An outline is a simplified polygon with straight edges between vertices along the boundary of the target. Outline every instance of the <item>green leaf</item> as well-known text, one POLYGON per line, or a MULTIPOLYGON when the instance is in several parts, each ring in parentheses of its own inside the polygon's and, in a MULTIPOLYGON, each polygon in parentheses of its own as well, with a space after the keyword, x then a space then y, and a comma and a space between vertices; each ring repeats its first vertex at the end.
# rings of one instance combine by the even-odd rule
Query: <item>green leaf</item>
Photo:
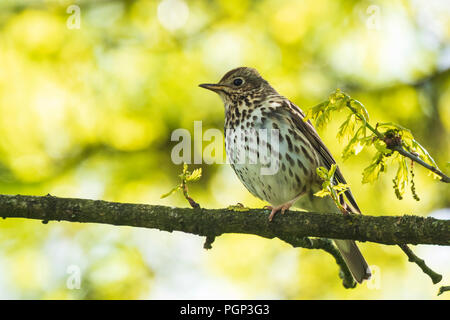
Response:
POLYGON ((364 122, 368 122, 369 120, 369 115, 367 110, 362 103, 357 100, 353 99, 351 99, 350 103, 351 107, 352 107, 356 110, 358 114, 362 116, 364 122))
POLYGON ((186 179, 186 175, 190 172, 187 171, 188 167, 189 166, 185 163, 183 163, 183 168, 182 172, 179 176, 183 181, 186 179))
POLYGON ((358 136, 359 133, 361 128, 360 128, 349 142, 344 149, 342 153, 342 156, 343 160, 347 160, 350 156, 355 155, 357 155, 363 148, 365 143, 361 143, 361 139, 358 136))
POLYGON ((340 126, 338 131, 337 136, 340 141, 344 138, 352 136, 355 132, 356 122, 356 118, 355 114, 351 113, 347 118, 345 122, 340 126))
POLYGON ((317 113, 315 119, 315 123, 318 128, 320 128, 326 125, 328 122, 330 118, 329 116, 329 112, 327 111, 321 111, 317 113))
POLYGON ((402 126, 392 122, 387 122, 383 123, 378 123, 377 127, 380 128, 395 129, 399 131, 400 132, 404 132, 402 131, 408 132, 411 134, 410 130, 402 126))
POLYGON ((431 156, 426 149, 415 140, 413 138, 412 143, 412 147, 418 151, 420 157, 420 155, 422 156, 421 159, 429 164, 435 166, 437 169, 437 165, 433 158, 431 156))
POLYGON ((329 102, 327 101, 325 101, 307 110, 304 118, 303 119, 305 122, 309 120, 310 119, 316 119, 319 114, 325 110, 329 102))
POLYGON ((401 197, 405 192, 408 181, 408 170, 405 158, 402 157, 399 162, 398 160, 399 165, 395 179, 397 189, 401 197))
POLYGON ((389 149, 387 147, 385 142, 378 139, 376 140, 375 140, 373 144, 377 150, 381 153, 385 154, 389 154, 393 152, 389 149))
POLYGON ((187 176, 186 177, 186 182, 194 182, 200 179, 200 178, 202 174, 202 168, 197 168, 199 169, 195 169, 192 173, 187 176))
POLYGON ((349 97, 339 89, 336 89, 335 92, 331 93, 329 97, 329 103, 332 105, 330 106, 336 110, 340 110, 339 109, 344 107, 345 106, 345 102, 348 101, 349 97))
POLYGON ((332 164, 329 171, 328 170, 327 176, 327 180, 331 182, 332 180, 333 182, 333 179, 335 172, 337 168, 337 165, 336 164, 332 164))
POLYGON ((380 173, 385 171, 386 166, 385 165, 384 158, 384 154, 379 152, 378 152, 374 158, 375 159, 368 167, 364 169, 362 183, 367 183, 372 182, 378 179, 380 173))
POLYGON ((328 179, 328 170, 321 166, 317 168, 316 171, 319 177, 323 180, 327 181, 328 179))
POLYGON ((323 189, 319 191, 315 193, 314 192, 314 196, 320 197, 322 198, 326 196, 331 195, 331 192, 330 191, 326 189, 323 189))
POLYGON ((338 183, 338 184, 333 186, 333 189, 339 192, 340 195, 343 191, 344 192, 349 189, 349 185, 348 184, 338 183))
POLYGON ((181 185, 179 185, 175 187, 169 191, 169 192, 162 195, 161 194, 161 199, 165 198, 169 196, 175 192, 181 189, 181 185))

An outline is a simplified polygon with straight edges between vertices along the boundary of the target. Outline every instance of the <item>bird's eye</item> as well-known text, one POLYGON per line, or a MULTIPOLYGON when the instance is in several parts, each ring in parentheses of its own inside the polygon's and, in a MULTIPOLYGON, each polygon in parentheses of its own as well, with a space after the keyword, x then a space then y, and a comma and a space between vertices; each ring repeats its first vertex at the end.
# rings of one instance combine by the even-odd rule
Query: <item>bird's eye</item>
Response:
POLYGON ((235 79, 234 79, 233 83, 235 86, 239 86, 243 84, 243 82, 244 82, 242 78, 237 78, 235 79))

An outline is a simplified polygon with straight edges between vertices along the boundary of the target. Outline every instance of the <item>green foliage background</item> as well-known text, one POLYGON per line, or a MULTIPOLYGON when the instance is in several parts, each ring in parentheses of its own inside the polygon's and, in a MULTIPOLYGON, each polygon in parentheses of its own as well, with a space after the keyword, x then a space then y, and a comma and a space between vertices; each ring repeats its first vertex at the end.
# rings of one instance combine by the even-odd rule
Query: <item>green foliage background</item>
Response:
MULTIPOLYGON (((316 0, 312 1, 238 0, 197 1, 112 1, 0 1, 0 193, 78 197, 127 202, 188 206, 180 193, 165 199, 159 197, 178 183, 181 166, 171 162, 171 132, 180 127, 193 132, 193 121, 203 121, 203 130, 223 127, 223 106, 217 96, 197 87, 199 83, 216 81, 231 68, 244 65, 255 67, 279 91, 305 110, 327 98, 338 87, 365 104, 375 122, 395 122, 412 130, 416 139, 428 149, 442 169, 447 172, 450 153, 450 8, 448 1, 354 1, 316 0), (77 4, 81 11, 80 29, 68 29, 68 6, 77 4)), ((228 235, 217 238, 212 250, 204 251, 202 238, 180 233, 171 234, 136 228, 31 221, 8 219, 0 221, 0 298, 123 299, 138 298, 302 298, 323 299, 346 298, 436 298, 437 288, 415 265, 409 264, 399 248, 368 243, 361 244, 362 250, 375 271, 374 282, 346 291, 337 276, 337 267, 330 256, 321 252, 293 249, 279 240, 266 240, 254 236, 228 235), (70 265, 81 269, 81 289, 67 289, 70 265)), ((416 166, 416 189, 422 201, 416 202, 408 192, 400 202, 392 191, 392 180, 397 168, 392 168, 373 184, 361 184, 362 172, 374 154, 364 152, 343 162, 340 156, 343 144, 335 137, 343 116, 332 120, 321 135, 335 156, 363 212, 374 215, 414 214, 450 218, 450 187, 432 179, 425 170, 416 166)), ((263 206, 263 202, 253 198, 239 182, 227 164, 202 165, 203 178, 190 187, 190 195, 204 207, 223 207, 240 202, 248 206, 263 206)), ((450 282, 450 251, 446 248, 418 246, 415 251, 444 276, 443 285, 450 282)), ((449 299, 444 293, 439 299, 449 299)))

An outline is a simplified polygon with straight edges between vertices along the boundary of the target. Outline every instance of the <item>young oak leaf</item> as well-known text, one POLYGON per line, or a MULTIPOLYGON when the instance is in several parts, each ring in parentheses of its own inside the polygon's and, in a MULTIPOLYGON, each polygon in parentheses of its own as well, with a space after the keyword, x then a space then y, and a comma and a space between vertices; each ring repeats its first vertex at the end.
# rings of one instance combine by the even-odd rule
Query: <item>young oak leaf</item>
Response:
MULTIPOLYGON (((439 169, 436 163, 426 149, 415 140, 413 138, 412 142, 412 146, 413 150, 412 151, 414 151, 419 154, 419 158, 420 158, 425 162, 439 169)), ((441 177, 431 171, 428 172, 434 177, 432 178, 440 179, 441 177)), ((408 151, 410 151, 411 152, 410 148, 408 151)))
POLYGON ((322 180, 327 181, 328 179, 328 170, 327 170, 323 167, 318 167, 316 170, 316 171, 318 175, 322 180))
POLYGON ((404 195, 408 181, 408 170, 406 162, 406 161, 403 157, 398 160, 399 165, 396 176, 395 177, 396 194, 401 196, 400 197, 400 198, 404 195))
POLYGON ((353 137, 348 143, 344 149, 342 153, 342 157, 344 161, 345 160, 349 158, 349 157, 353 155, 357 155, 364 147, 364 143, 362 143, 362 139, 359 137, 359 133, 361 128, 360 127, 353 137))
POLYGON ((303 119, 305 122, 311 119, 316 120, 319 115, 323 113, 327 106, 329 102, 327 101, 325 101, 307 110, 303 119))
POLYGON ((367 183, 372 182, 378 179, 380 173, 385 171, 386 167, 384 156, 384 154, 380 152, 379 152, 375 155, 374 159, 376 159, 367 167, 363 170, 363 176, 362 183, 367 183))
POLYGON ((327 196, 331 194, 331 192, 327 189, 322 189, 318 191, 319 192, 314 193, 314 196, 320 197, 322 198, 327 196))
POLYGON ((330 182, 332 182, 334 177, 334 175, 337 169, 337 165, 336 164, 332 164, 329 171, 328 170, 328 174, 327 177, 330 182))
POLYGON ((195 203, 189 196, 187 193, 187 183, 190 182, 194 182, 200 179, 202 174, 202 172, 201 168, 196 169, 191 173, 188 169, 188 165, 184 162, 182 172, 179 176, 182 182, 173 188, 168 192, 162 195, 161 194, 161 199, 167 197, 180 190, 182 190, 185 196, 191 204, 191 200, 195 203))
POLYGON ((317 173, 322 180, 324 180, 322 184, 322 189, 313 194, 316 196, 321 197, 330 196, 336 204, 340 210, 345 211, 345 210, 340 203, 339 196, 346 191, 349 187, 347 184, 339 183, 335 185, 333 184, 334 179, 334 175, 337 169, 336 164, 333 164, 329 170, 325 169, 324 167, 320 167, 316 169, 317 173))
POLYGON ((369 114, 367 110, 362 103, 355 99, 350 99, 349 97, 350 101, 350 105, 363 119, 364 123, 368 122, 369 120, 369 114))
MULTIPOLYGON (((333 112, 347 108, 352 112, 340 126, 337 133, 337 138, 341 141, 345 138, 350 139, 341 154, 344 160, 361 152, 364 147, 374 146, 376 154, 369 166, 364 169, 362 179, 363 183, 373 182, 379 178, 379 174, 386 171, 386 159, 392 159, 393 163, 399 164, 396 176, 393 180, 395 193, 400 199, 405 190, 409 178, 408 167, 403 157, 406 157, 421 164, 429 170, 429 175, 439 179, 443 176, 435 173, 436 170, 440 171, 432 157, 414 138, 410 130, 393 122, 377 123, 374 128, 369 122, 369 113, 362 103, 337 89, 336 91, 330 94, 328 100, 308 110, 303 120, 314 119, 317 127, 322 127, 330 121, 333 112), (424 163, 434 167, 430 169, 424 163), (405 156, 405 151, 410 154, 405 156), (367 130, 371 132, 367 136, 367 130), (360 125, 358 129, 355 128, 360 125)), ((315 194, 319 196, 330 195, 339 207, 336 195, 340 192, 332 182, 324 183, 321 190, 315 194)), ((331 181, 329 176, 334 174, 325 169, 316 171, 323 181, 331 181)), ((411 164, 411 188, 414 198, 418 200, 414 184, 411 164)))
POLYGON ((202 174, 202 168, 197 168, 199 169, 195 169, 192 173, 187 176, 186 177, 186 182, 194 182, 200 179, 202 174))
POLYGON ((356 118, 355 114, 350 114, 344 122, 339 128, 338 130, 337 137, 341 142, 344 138, 353 136, 355 134, 356 122, 356 118))
POLYGON ((165 198, 169 196, 175 192, 179 190, 181 190, 181 185, 179 185, 175 187, 168 192, 162 195, 161 194, 161 199, 165 198))
POLYGON ((349 189, 349 185, 348 184, 338 183, 338 184, 333 186, 333 189, 338 192, 338 195, 340 195, 344 193, 349 189))

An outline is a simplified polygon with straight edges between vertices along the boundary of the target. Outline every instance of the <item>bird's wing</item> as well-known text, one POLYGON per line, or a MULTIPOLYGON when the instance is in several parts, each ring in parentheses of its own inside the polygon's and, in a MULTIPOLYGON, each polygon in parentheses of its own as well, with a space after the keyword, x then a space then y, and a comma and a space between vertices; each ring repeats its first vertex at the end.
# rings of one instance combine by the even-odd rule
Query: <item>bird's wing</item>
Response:
MULTIPOLYGON (((336 164, 336 162, 329 150, 325 145, 319 136, 316 130, 310 121, 303 121, 305 115, 302 110, 290 101, 288 100, 284 102, 286 102, 285 108, 280 108, 295 115, 291 118, 294 120, 294 123, 297 127, 305 136, 311 144, 315 150, 320 156, 323 161, 324 166, 329 170, 332 164, 336 164)), ((360 214, 361 212, 349 188, 345 193, 346 197, 350 203, 353 210, 350 211, 355 211, 360 214)), ((338 166, 335 173, 335 178, 338 182, 346 184, 346 181, 341 172, 338 166)), ((340 197, 341 204, 345 206, 345 200, 343 196, 340 197)))

